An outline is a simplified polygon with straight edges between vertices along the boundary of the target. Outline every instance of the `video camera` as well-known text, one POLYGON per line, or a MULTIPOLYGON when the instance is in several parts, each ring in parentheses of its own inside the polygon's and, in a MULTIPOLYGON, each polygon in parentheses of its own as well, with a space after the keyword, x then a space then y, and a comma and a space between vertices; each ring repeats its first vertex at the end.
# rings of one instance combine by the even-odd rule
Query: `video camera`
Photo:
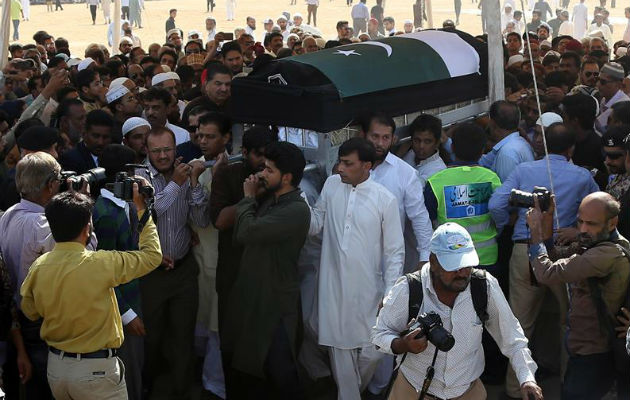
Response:
POLYGON ((148 169, 145 165, 137 164, 126 164, 125 167, 128 171, 123 171, 116 173, 115 180, 113 183, 106 184, 106 189, 112 192, 114 196, 125 201, 133 201, 133 184, 136 183, 138 184, 139 193, 148 198, 153 198, 154 194, 154 188, 149 185, 145 185, 143 180, 136 178, 133 173, 129 171, 139 168, 148 169))
POLYGON ((416 329, 420 328, 422 332, 415 337, 416 340, 424 336, 439 350, 445 352, 449 351, 455 345, 455 339, 444 327, 440 316, 432 311, 430 312, 424 313, 419 316, 416 321, 408 330, 408 333, 416 329))
POLYGON ((87 171, 86 173, 78 175, 75 171, 61 171, 61 180, 59 189, 59 193, 70 189, 69 184, 73 190, 78 191, 82 188, 84 181, 88 183, 92 187, 106 179, 106 173, 104 168, 98 167, 87 171))
POLYGON ((523 208, 531 208, 535 206, 534 200, 534 196, 537 196, 541 212, 548 210, 551 203, 551 192, 547 188, 535 186, 532 192, 528 192, 512 189, 509 199, 509 205, 514 207, 523 208))

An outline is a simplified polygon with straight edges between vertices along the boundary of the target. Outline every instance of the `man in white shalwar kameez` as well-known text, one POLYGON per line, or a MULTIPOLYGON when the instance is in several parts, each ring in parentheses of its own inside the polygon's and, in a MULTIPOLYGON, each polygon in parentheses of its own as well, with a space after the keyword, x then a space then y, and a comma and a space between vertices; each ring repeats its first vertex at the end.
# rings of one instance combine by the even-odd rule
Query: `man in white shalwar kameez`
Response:
POLYGON ((30 19, 30 0, 21 0, 22 9, 23 13, 23 18, 27 21, 31 20, 30 19))
POLYGON ((317 310, 319 344, 327 347, 334 379, 338 383, 338 400, 361 400, 360 392, 367 386, 380 358, 370 341, 371 327, 375 324, 377 312, 384 296, 402 274, 404 255, 404 242, 396 198, 387 189, 370 178, 370 170, 376 158, 376 153, 372 144, 362 138, 352 138, 344 143, 339 149, 338 175, 333 175, 326 180, 319 199, 311 212, 310 234, 314 235, 323 230, 323 240, 318 282, 317 310))
POLYGON ((571 19, 574 25, 573 28, 573 37, 578 40, 581 40, 585 35, 586 31, 588 27, 588 9, 585 3, 584 5, 585 0, 580 0, 580 3, 576 4, 573 9, 573 13, 571 19))
POLYGON ((235 17, 234 16, 235 9, 236 5, 236 0, 227 0, 226 3, 226 10, 227 20, 229 21, 233 21, 235 17))

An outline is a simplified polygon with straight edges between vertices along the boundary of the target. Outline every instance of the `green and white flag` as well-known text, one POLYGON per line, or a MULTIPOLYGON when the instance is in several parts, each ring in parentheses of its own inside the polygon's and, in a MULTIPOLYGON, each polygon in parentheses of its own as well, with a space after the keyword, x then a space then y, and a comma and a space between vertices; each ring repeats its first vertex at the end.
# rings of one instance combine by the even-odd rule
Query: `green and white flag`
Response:
POLYGON ((436 30, 428 30, 419 32, 364 42, 351 44, 293 57, 285 60, 310 65, 322 72, 336 87, 341 98, 345 98, 389 89, 409 86, 480 73, 480 62, 479 53, 456 33, 436 30))

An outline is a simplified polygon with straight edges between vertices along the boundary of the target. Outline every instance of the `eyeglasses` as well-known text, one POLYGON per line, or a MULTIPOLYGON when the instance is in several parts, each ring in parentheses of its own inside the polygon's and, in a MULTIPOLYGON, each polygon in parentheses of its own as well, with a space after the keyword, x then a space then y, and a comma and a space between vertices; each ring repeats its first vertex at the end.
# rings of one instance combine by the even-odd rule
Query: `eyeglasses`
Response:
POLYGON ((158 155, 162 153, 168 154, 174 150, 172 147, 167 147, 163 148, 159 148, 151 149, 149 151, 151 154, 158 155))
POLYGON ((615 160, 625 156, 627 154, 624 152, 605 152, 605 158, 608 158, 612 160, 615 160))
POLYGON ((599 77, 599 72, 591 72, 589 71, 584 73, 587 78, 588 78, 592 77, 590 76, 599 77))

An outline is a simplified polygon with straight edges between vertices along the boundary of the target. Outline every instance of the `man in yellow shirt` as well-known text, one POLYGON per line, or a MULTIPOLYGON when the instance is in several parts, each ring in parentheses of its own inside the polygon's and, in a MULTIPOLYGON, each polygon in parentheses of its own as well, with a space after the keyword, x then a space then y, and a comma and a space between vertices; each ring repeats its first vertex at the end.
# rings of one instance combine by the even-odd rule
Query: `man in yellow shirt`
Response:
POLYGON ((22 6, 19 0, 12 0, 11 3, 10 10, 11 18, 13 23, 14 31, 13 36, 13 40, 15 41, 19 40, 19 26, 21 18, 25 18, 24 17, 22 6))
MULTIPOLYGON (((124 366, 116 354, 124 339, 121 317, 118 310, 114 287, 149 273, 161 263, 162 257, 158 233, 150 217, 140 233, 139 251, 88 251, 85 247, 92 230, 91 216, 93 204, 90 197, 71 191, 54 196, 46 206, 45 213, 56 244, 52 251, 41 256, 32 265, 21 289, 23 313, 31 320, 43 318, 40 334, 49 347, 47 374, 50 387, 56 400, 69 400, 128 399, 124 375, 124 366)), ((134 201, 141 221, 145 210, 144 200, 134 185, 134 201)))

